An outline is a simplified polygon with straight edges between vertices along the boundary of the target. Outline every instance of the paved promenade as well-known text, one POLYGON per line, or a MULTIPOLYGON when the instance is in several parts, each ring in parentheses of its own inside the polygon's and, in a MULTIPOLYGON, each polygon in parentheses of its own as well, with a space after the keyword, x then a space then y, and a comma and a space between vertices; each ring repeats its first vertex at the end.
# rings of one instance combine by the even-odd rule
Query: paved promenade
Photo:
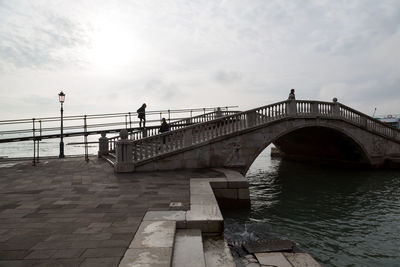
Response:
POLYGON ((146 211, 151 210, 169 210, 171 201, 183 203, 182 211, 189 209, 189 179, 200 177, 225 177, 222 173, 210 170, 193 170, 123 174, 115 174, 112 167, 102 160, 93 157, 88 164, 81 158, 73 158, 42 161, 36 168, 29 163, 23 163, 10 167, 0 167, 0 266, 117 266, 128 247, 146 211))

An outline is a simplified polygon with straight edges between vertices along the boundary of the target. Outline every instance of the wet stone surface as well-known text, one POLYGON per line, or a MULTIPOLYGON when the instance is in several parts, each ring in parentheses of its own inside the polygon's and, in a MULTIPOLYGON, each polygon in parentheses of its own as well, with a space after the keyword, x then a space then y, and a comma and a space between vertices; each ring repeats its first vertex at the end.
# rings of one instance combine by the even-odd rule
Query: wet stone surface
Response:
POLYGON ((272 252, 289 252, 293 251, 295 246, 293 242, 288 240, 274 239, 267 239, 265 240, 253 241, 243 244, 243 246, 249 254, 250 253, 272 252))
POLYGON ((83 158, 72 158, 44 161, 35 167, 29 162, 9 167, 0 168, 0 266, 117 266, 132 240, 146 212, 150 210, 171 210, 170 202, 182 202, 182 210, 189 210, 189 178, 200 177, 223 177, 222 173, 209 170, 192 170, 157 172, 115 174, 112 167, 104 161, 93 157, 87 164, 83 158))

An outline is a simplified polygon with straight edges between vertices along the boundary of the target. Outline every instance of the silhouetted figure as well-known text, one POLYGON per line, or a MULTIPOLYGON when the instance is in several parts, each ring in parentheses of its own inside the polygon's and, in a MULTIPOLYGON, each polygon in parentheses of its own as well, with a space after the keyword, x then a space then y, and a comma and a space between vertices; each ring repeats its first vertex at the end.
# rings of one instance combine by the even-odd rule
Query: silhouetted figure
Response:
POLYGON ((223 117, 223 113, 220 107, 218 107, 216 111, 216 116, 215 114, 216 118, 220 118, 223 117))
POLYGON ((142 127, 142 120, 143 122, 143 127, 144 129, 146 120, 145 115, 145 108, 147 107, 145 103, 143 103, 143 105, 137 110, 138 116, 139 120, 140 118, 139 127, 142 127))
POLYGON ((295 100, 295 89, 291 89, 290 92, 289 97, 288 95, 288 100, 295 100))
MULTIPOLYGON (((170 131, 170 127, 168 123, 167 123, 165 118, 162 118, 162 123, 159 130, 159 133, 162 133, 170 131)), ((166 136, 163 136, 162 139, 163 140, 163 144, 165 144, 166 140, 166 136)))

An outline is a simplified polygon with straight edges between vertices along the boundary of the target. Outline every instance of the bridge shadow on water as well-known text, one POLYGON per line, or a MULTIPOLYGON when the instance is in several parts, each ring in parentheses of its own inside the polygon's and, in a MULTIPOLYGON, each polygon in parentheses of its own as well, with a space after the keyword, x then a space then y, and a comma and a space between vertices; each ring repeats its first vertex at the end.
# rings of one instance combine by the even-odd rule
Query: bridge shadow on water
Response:
POLYGON ((270 158, 268 149, 260 155, 247 174, 250 185, 251 207, 246 209, 224 208, 223 213, 225 220, 225 236, 230 244, 238 248, 242 242, 274 237, 292 240, 297 243, 298 247, 306 252, 311 254, 321 263, 328 266, 341 266, 354 264, 358 266, 396 266, 396 262, 400 262, 400 255, 397 250, 400 245, 400 229, 397 224, 400 219, 400 171, 369 170, 331 165, 310 164, 270 158))

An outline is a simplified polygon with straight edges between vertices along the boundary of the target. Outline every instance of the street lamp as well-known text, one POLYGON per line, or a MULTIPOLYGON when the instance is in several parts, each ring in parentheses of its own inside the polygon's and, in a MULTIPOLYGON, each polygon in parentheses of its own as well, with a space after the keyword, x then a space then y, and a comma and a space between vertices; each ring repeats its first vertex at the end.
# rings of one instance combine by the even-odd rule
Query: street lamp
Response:
POLYGON ((65 95, 62 90, 58 95, 59 97, 59 101, 61 104, 61 111, 60 109, 61 115, 61 133, 60 138, 61 136, 60 143, 60 151, 59 158, 64 158, 64 150, 63 133, 63 104, 65 100, 65 95))

